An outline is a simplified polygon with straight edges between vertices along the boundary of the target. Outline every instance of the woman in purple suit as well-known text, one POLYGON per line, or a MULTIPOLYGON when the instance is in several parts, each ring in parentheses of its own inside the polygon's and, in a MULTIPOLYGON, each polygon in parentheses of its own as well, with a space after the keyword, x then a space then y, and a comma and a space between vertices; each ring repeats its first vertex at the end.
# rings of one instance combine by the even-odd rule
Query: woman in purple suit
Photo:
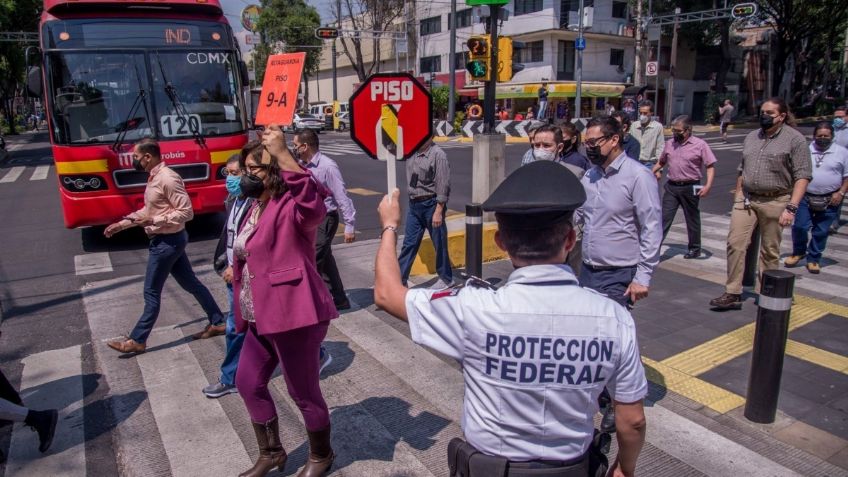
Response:
POLYGON ((276 408, 267 386, 274 370, 279 364, 290 395, 302 413, 309 440, 309 459, 298 477, 314 477, 325 474, 335 457, 330 444, 330 425, 329 412, 319 386, 319 347, 327 332, 330 320, 338 316, 334 303, 316 268, 314 245, 317 229, 326 214, 324 199, 328 192, 293 157, 286 147, 285 136, 277 125, 272 125, 262 133, 262 147, 255 149, 243 159, 241 189, 245 195, 256 199, 234 243, 234 292, 237 329, 246 333, 235 382, 252 420, 260 451, 257 463, 240 477, 261 477, 275 468, 283 469, 287 455, 281 444, 276 408))

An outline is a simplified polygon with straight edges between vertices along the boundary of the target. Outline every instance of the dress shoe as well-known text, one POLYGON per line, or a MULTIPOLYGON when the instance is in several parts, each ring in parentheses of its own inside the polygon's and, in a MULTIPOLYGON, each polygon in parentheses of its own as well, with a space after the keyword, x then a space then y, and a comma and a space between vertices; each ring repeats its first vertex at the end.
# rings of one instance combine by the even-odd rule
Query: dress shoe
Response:
POLYGON ((129 338, 125 340, 118 340, 107 342, 107 346, 121 353, 143 353, 146 349, 146 345, 142 343, 139 343, 129 338))
POLYGON ((52 443, 58 419, 58 412, 54 409, 39 411, 30 410, 25 419, 25 424, 33 429, 38 434, 39 442, 39 451, 43 453, 47 451, 52 443))
POLYGON ((342 301, 339 301, 335 302, 335 307, 338 311, 349 310, 351 307, 350 301, 346 298, 342 301))
POLYGON ((226 324, 221 324, 219 325, 206 325, 203 331, 193 334, 192 337, 196 340, 205 339, 210 338, 215 336, 224 335, 226 332, 226 324))
POLYGON ((700 250, 690 250, 684 255, 684 259, 694 259, 699 258, 701 254, 700 250))
POLYGON ((814 274, 819 274, 821 270, 820 264, 815 262, 809 262, 805 265, 809 273, 814 274))
POLYGON ((793 267, 797 266, 800 261, 804 258, 803 255, 794 255, 787 257, 784 261, 784 266, 787 267, 793 267))
POLYGON ((736 294, 724 293, 723 295, 710 301, 710 306, 716 309, 720 310, 741 309, 742 305, 741 294, 736 294))

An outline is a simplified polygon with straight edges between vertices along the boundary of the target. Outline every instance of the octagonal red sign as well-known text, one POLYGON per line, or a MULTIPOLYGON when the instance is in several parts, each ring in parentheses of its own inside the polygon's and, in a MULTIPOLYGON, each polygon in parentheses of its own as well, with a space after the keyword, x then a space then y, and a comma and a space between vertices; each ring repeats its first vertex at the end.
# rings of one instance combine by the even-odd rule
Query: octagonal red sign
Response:
POLYGON ((387 142, 399 149, 392 155, 399 159, 408 159, 431 137, 433 128, 432 97, 427 89, 414 77, 407 73, 378 73, 369 77, 353 94, 350 99, 351 137, 361 148, 373 158, 378 158, 380 148, 385 146, 387 142), (391 120, 381 126, 381 118, 384 114, 383 105, 389 106, 391 120))

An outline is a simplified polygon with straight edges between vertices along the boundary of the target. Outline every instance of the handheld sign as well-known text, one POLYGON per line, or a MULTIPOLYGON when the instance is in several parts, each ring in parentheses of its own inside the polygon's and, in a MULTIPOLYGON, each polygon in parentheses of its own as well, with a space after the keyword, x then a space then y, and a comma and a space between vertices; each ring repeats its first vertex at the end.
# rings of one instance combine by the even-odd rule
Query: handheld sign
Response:
POLYGON ((291 125, 297 101, 297 97, 306 56, 305 52, 269 55, 255 121, 256 125, 268 125, 274 123, 282 125, 291 125))
POLYGON ((350 99, 351 137, 371 158, 387 161, 387 177, 389 194, 396 186, 396 161, 408 159, 431 138, 433 130, 432 97, 425 87, 414 77, 407 73, 379 73, 371 76, 354 92, 350 99))

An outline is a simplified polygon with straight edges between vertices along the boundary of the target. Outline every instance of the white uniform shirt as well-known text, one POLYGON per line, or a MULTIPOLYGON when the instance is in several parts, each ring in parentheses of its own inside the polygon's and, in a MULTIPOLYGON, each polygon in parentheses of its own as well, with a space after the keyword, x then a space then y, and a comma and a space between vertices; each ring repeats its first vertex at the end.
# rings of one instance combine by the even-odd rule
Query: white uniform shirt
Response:
POLYGON ((579 457, 588 450, 593 434, 593 417, 598 409, 597 400, 605 385, 615 400, 627 403, 639 401, 647 395, 647 383, 639 352, 633 319, 625 309, 610 299, 579 286, 570 268, 565 265, 538 265, 515 269, 504 286, 497 290, 468 287, 440 292, 418 289, 407 292, 406 303, 412 340, 462 362, 465 385, 462 427, 469 443, 486 454, 501 456, 514 461, 546 460, 568 460, 579 457))

